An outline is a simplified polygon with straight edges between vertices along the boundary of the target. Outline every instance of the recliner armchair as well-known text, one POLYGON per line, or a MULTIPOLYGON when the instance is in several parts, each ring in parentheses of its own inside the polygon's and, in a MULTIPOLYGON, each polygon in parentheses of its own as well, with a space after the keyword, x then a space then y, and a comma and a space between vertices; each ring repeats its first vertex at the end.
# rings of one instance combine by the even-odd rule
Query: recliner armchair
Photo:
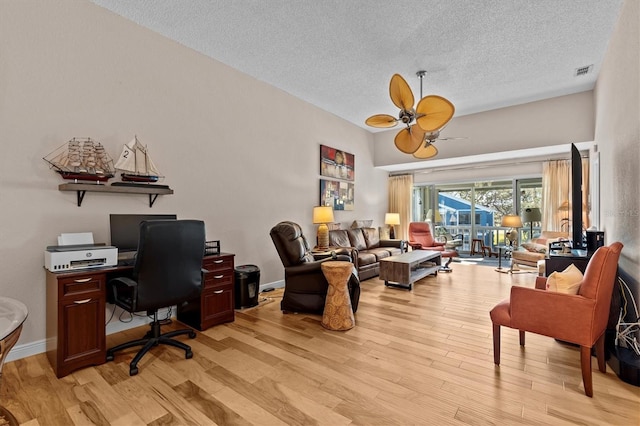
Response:
POLYGON ((184 329, 161 333, 158 317, 158 309, 183 303, 200 295, 202 282, 202 266, 205 244, 205 229, 204 222, 197 220, 155 220, 141 222, 139 241, 132 277, 118 277, 108 281, 109 303, 113 303, 131 313, 145 311, 154 316, 149 331, 143 338, 121 344, 107 350, 107 361, 113 360, 115 352, 135 346, 143 346, 130 363, 130 376, 138 373, 137 364, 148 351, 159 344, 167 344, 184 350, 186 359, 192 358, 193 354, 189 346, 172 338, 179 335, 187 334, 191 338, 195 338, 196 334, 193 329, 184 329))
MULTIPOLYGON (((352 261, 351 250, 347 249, 336 250, 334 256, 318 259, 314 257, 300 226, 294 222, 284 221, 274 226, 270 231, 270 235, 285 269, 285 287, 281 307, 282 311, 289 312, 306 312, 319 314, 323 313, 328 287, 328 283, 321 269, 321 265, 324 261, 333 260, 352 261)), ((354 271, 348 282, 348 286, 353 312, 357 310, 360 293, 360 284, 355 266, 354 271)))
POLYGON ((441 271, 449 272, 452 270, 449 266, 455 256, 458 254, 455 248, 449 250, 446 246, 446 242, 440 242, 436 241, 432 234, 430 225, 426 222, 411 222, 409 225, 409 246, 411 246, 413 250, 429 250, 442 252, 441 257, 449 259, 445 265, 441 267, 441 271))

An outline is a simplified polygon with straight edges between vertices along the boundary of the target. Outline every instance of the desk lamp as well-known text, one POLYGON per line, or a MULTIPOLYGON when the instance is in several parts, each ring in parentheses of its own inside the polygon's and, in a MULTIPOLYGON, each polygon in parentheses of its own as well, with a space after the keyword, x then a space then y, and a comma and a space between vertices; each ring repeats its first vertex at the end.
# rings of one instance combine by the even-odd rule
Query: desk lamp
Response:
POLYGON ((400 218, 399 213, 386 213, 385 216, 385 224, 389 225, 389 235, 390 239, 395 239, 395 231, 394 226, 400 224, 400 218))
POLYGON ((522 227, 523 225, 521 218, 517 215, 511 214, 509 215, 505 215, 502 217, 501 226, 504 227, 508 227, 512 228, 508 231, 508 235, 513 235, 512 233, 516 230, 515 238, 509 236, 509 240, 513 243, 514 241, 517 248, 517 229, 522 227))
POLYGON ((329 230, 327 224, 334 222, 333 208, 329 206, 318 206, 313 208, 313 223, 318 224, 317 237, 317 244, 319 249, 327 249, 329 245, 329 230))
POLYGON ((539 208, 527 208, 523 211, 522 220, 524 222, 530 222, 530 230, 529 239, 533 239, 533 222, 541 222, 541 212, 539 208))

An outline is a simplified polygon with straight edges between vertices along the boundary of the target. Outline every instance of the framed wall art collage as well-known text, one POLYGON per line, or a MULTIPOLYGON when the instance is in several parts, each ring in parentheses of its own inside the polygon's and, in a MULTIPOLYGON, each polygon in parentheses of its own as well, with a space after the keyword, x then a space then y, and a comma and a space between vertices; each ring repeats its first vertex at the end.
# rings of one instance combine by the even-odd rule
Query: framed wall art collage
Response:
POLYGON ((320 179, 320 206, 332 206, 334 210, 354 210, 355 155, 340 150, 323 145, 320 145, 320 175, 324 177, 320 179))

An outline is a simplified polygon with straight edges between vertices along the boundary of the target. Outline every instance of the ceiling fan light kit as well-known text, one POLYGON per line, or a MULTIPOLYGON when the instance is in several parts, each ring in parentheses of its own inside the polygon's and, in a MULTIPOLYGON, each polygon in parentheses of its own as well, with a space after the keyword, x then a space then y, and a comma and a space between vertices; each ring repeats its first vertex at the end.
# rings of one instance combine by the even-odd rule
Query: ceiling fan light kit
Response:
POLYGON ((380 128, 388 128, 396 126, 399 121, 407 126, 398 132, 394 140, 395 145, 402 153, 413 154, 415 158, 425 159, 434 157, 438 152, 433 143, 438 139, 440 132, 453 117, 456 108, 451 102, 443 97, 435 95, 422 96, 422 80, 427 71, 418 71, 417 75, 420 80, 420 94, 421 98, 415 108, 413 107, 415 99, 409 86, 402 76, 395 74, 391 78, 389 89, 391 100, 400 110, 397 118, 387 114, 377 114, 368 118, 365 123, 370 126, 380 128))

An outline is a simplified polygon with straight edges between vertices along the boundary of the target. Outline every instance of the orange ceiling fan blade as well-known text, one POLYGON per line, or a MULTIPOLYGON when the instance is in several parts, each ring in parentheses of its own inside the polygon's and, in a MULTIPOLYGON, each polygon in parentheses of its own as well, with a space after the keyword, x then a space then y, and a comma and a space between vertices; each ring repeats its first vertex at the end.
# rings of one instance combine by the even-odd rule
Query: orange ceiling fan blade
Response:
POLYGON ((397 123, 397 119, 391 115, 385 114, 377 114, 368 118, 364 123, 372 127, 385 128, 394 127, 397 123))
POLYGON ((414 158, 425 159, 431 158, 437 155, 438 151, 432 143, 430 143, 425 146, 421 146, 418 150, 413 153, 414 158))
POLYGON ((402 152, 407 154, 411 154, 415 152, 419 148, 422 143, 421 139, 416 141, 412 136, 410 128, 404 128, 397 134, 394 141, 397 148, 402 152))
POLYGON ((394 74, 391 79, 389 87, 389 92, 393 103, 399 108, 403 110, 409 110, 413 108, 414 102, 414 97, 412 92, 409 86, 402 76, 398 74, 394 74))
POLYGON ((426 132, 433 132, 440 129, 450 121, 454 114, 455 108, 453 104, 448 100, 440 96, 434 95, 429 95, 421 99, 418 104, 416 109, 418 117, 416 120, 418 125, 426 132))
POLYGON ((415 124, 411 126, 411 135, 414 141, 421 144, 424 140, 425 134, 426 132, 416 124, 415 124))

